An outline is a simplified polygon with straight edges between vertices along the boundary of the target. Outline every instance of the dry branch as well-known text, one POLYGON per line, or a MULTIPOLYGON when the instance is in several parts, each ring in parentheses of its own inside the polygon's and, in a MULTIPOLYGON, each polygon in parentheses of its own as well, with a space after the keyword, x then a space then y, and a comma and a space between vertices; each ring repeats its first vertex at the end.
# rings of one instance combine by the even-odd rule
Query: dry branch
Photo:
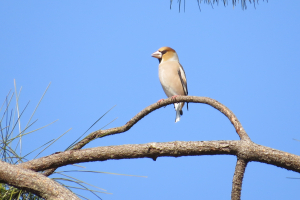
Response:
POLYGON ((39 171, 51 168, 64 166, 70 164, 95 161, 117 160, 122 159, 145 158, 150 158, 155 160, 158 157, 175 157, 188 156, 211 155, 234 155, 243 160, 250 161, 255 161, 273 165, 297 172, 300 172, 300 156, 259 145, 252 142, 239 140, 229 141, 200 141, 184 142, 180 141, 160 143, 152 143, 128 145, 110 146, 90 148, 81 150, 72 150, 48 156, 23 163, 18 165, 23 168, 39 171))
MULTIPOLYGON (((250 141, 250 139, 237 118, 232 111, 222 104, 215 100, 207 97, 187 96, 179 96, 175 98, 169 98, 149 106, 144 109, 136 115, 124 125, 122 126, 105 130, 99 130, 91 133, 72 147, 73 150, 77 150, 83 148, 87 144, 93 140, 97 138, 103 137, 116 134, 125 132, 127 131, 140 120, 147 115, 155 110, 168 105, 172 104, 176 102, 184 102, 201 103, 209 105, 220 111, 222 113, 228 118, 233 125, 235 129, 241 140, 245 140, 250 141)), ((47 169, 43 174, 46 176, 50 176, 57 168, 47 169)))
POLYGON ((246 160, 240 159, 238 157, 237 161, 234 175, 232 183, 232 187, 231 198, 234 199, 240 199, 241 195, 242 185, 244 175, 246 167, 248 162, 244 161, 246 160))
POLYGON ((58 183, 39 173, 34 172, 30 170, 18 167, 2 161, 0 161, 0 182, 8 184, 24 190, 29 191, 41 197, 46 199, 57 200, 62 200, 66 199, 71 200, 79 200, 79 198, 70 191, 58 183))
POLYGON ((259 145, 252 142, 243 128, 236 116, 225 106, 213 99, 205 97, 187 96, 179 96, 175 98, 169 98, 149 106, 140 112, 123 126, 104 130, 100 130, 93 132, 75 145, 72 150, 29 161, 18 165, 19 167, 36 171, 48 170, 43 174, 48 175, 53 173, 57 168, 65 165, 86 162, 124 159, 143 158, 150 158, 154 160, 158 157, 175 157, 188 156, 211 155, 234 155, 238 158, 232 185, 232 195, 231 199, 235 200, 239 200, 241 195, 241 190, 243 178, 246 166, 248 162, 255 161, 273 165, 297 172, 300 172, 300 157, 296 155, 259 145), (91 141, 98 138, 125 132, 129 129, 145 116, 155 110, 176 102, 181 102, 202 103, 210 105, 221 112, 227 117, 234 127, 241 140, 233 141, 212 141, 190 142, 178 142, 154 143, 130 145, 99 147, 79 150, 91 141))
POLYGON ((120 127, 104 130, 100 130, 93 132, 76 144, 73 148, 73 150, 81 149, 81 148, 94 139, 99 137, 103 137, 116 134, 125 132, 128 130, 140 120, 147 115, 155 110, 173 103, 180 102, 203 103, 211 106, 223 113, 230 121, 233 125, 235 129, 241 140, 250 140, 250 139, 243 128, 241 124, 237 118, 232 111, 222 104, 215 100, 207 97, 187 96, 179 96, 175 98, 169 98, 157 103, 155 103, 147 107, 140 112, 124 125, 120 127))

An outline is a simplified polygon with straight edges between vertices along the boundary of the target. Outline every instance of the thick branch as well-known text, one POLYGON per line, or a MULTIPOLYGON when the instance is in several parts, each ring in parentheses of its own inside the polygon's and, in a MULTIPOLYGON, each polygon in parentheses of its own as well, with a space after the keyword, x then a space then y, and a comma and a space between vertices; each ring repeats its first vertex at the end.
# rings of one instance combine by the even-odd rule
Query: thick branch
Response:
POLYGON ((46 199, 60 200, 66 199, 75 200, 80 199, 70 191, 58 183, 50 179, 39 173, 34 172, 30 170, 24 169, 21 168, 2 161, 0 161, 0 182, 8 184, 25 190, 30 191, 39 196, 46 199))
POLYGON ((92 133, 74 146, 72 150, 60 153, 19 164, 20 167, 37 171, 47 170, 44 175, 49 175, 53 173, 56 168, 70 164, 85 162, 137 158, 152 158, 154 161, 158 157, 168 156, 173 157, 203 155, 215 155, 219 154, 236 155, 238 159, 233 180, 232 195, 232 199, 236 200, 240 199, 243 178, 246 166, 249 161, 256 161, 273 165, 297 172, 300 172, 300 157, 296 155, 291 154, 253 143, 234 114, 226 107, 217 101, 206 97, 184 96, 180 96, 175 98, 169 98, 161 102, 149 106, 139 113, 123 126, 105 130, 99 130, 92 133), (153 111, 162 107, 177 102, 184 102, 205 103, 215 108, 224 114, 230 120, 241 140, 237 141, 222 141, 200 142, 179 142, 157 143, 153 143, 138 145, 124 145, 118 146, 100 147, 82 150, 78 150, 91 141, 97 138, 124 132, 128 130, 141 119, 153 111))
POLYGON ((233 147, 237 146, 239 141, 221 141, 199 142, 179 142, 156 143, 139 144, 129 145, 111 146, 90 148, 81 150, 72 150, 29 161, 18 165, 23 168, 30 169, 35 171, 39 171, 47 169, 56 167, 60 167, 69 164, 73 164, 83 162, 95 161, 116 160, 120 159, 141 158, 150 158, 154 159, 165 156, 176 157, 192 155, 203 155, 226 154, 230 154, 234 155, 235 151, 233 147))
MULTIPOLYGON (((207 97, 187 96, 177 96, 179 97, 166 99, 158 103, 155 103, 147 107, 140 112, 124 125, 120 127, 113 128, 105 130, 99 130, 91 133, 82 140, 77 143, 72 149, 75 150, 81 149, 83 147, 91 141, 97 138, 116 134, 125 132, 128 130, 140 120, 147 115, 155 110, 168 105, 172 104, 176 102, 182 102, 203 103, 209 105, 213 107, 223 113, 230 121, 233 125, 235 129, 241 140, 246 140, 250 141, 250 139, 237 118, 232 111, 222 104, 215 100, 207 97)), ((56 169, 52 168, 44 172, 44 175, 47 176, 51 175, 56 169)))
POLYGON ((256 161, 273 165, 297 172, 300 172, 300 156, 277 150, 256 144, 250 141, 243 141, 239 140, 237 141, 210 141, 188 142, 179 142, 153 143, 143 144, 127 145, 113 146, 99 147, 80 150, 72 150, 33 160, 18 165, 18 166, 36 171, 40 171, 52 168, 56 168, 70 164, 85 162, 125 159, 138 158, 151 158, 155 160, 158 157, 167 157, 165 156, 174 157, 186 156, 207 155, 219 155, 223 154, 228 155, 235 155, 239 158, 249 161, 256 161))
POLYGON ((245 160, 241 159, 238 158, 237 161, 234 175, 232 183, 232 185, 231 200, 240 200, 241 196, 242 184, 245 171, 247 163, 245 160))

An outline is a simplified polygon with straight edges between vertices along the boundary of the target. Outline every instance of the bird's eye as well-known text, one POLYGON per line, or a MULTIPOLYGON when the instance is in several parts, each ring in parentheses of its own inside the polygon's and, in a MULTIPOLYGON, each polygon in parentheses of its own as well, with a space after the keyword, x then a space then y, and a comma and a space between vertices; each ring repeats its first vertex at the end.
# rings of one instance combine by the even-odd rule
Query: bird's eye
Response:
POLYGON ((164 54, 168 51, 164 50, 160 52, 162 53, 163 54, 164 54))

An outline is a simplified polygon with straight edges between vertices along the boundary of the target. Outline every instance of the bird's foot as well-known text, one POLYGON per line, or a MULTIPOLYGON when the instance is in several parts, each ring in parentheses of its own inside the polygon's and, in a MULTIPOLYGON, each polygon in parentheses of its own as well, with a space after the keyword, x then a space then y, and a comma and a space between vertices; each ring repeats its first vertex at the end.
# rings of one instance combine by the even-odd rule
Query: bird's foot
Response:
POLYGON ((170 98, 174 99, 179 96, 182 96, 180 95, 175 95, 170 98))
MULTIPOLYGON (((159 104, 164 101, 164 99, 160 99, 157 103, 159 104)), ((166 107, 165 105, 164 107, 166 107)))

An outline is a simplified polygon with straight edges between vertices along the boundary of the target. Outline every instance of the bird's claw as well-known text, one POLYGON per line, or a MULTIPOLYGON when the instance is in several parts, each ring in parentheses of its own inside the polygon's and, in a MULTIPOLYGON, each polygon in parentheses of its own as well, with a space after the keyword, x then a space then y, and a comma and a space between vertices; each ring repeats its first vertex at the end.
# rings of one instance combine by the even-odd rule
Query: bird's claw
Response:
POLYGON ((157 103, 162 103, 160 102, 164 101, 164 99, 160 99, 160 101, 159 99, 157 103))
POLYGON ((174 99, 179 96, 181 95, 175 95, 170 98, 174 99))
MULTIPOLYGON (((159 104, 164 101, 164 99, 160 99, 160 101, 159 99, 157 103, 159 104)), ((165 105, 164 107, 166 107, 165 105)))

